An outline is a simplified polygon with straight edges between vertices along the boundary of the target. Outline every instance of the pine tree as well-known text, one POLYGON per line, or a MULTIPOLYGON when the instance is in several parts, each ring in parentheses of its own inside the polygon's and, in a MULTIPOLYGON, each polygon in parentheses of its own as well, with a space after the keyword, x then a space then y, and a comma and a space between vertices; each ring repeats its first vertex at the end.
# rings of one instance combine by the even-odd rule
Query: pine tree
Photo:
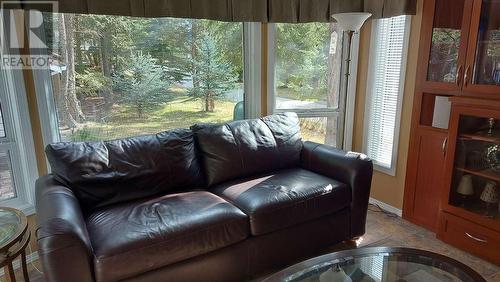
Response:
POLYGON ((128 65, 124 70, 121 75, 117 75, 113 76, 113 82, 116 90, 120 91, 122 102, 135 108, 138 117, 142 118, 144 112, 167 102, 169 97, 168 91, 169 83, 165 78, 165 73, 164 68, 156 64, 155 60, 149 55, 137 54, 133 55, 128 65))
POLYGON ((215 101, 221 98, 225 92, 234 88, 236 79, 236 76, 230 62, 226 61, 217 47, 214 38, 208 32, 203 32, 196 45, 196 56, 193 60, 196 71, 196 78, 198 83, 194 85, 191 91, 191 96, 202 98, 204 105, 204 110, 208 112, 213 112, 215 108, 215 101))

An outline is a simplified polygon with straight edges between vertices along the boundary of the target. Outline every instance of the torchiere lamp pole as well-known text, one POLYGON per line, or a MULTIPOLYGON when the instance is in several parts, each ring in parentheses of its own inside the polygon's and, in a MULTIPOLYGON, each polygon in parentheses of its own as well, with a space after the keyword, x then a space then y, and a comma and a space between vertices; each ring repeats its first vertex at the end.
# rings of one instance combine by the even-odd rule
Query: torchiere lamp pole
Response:
POLYGON ((340 105, 338 121, 339 126, 337 132, 337 147, 344 148, 345 138, 345 122, 346 110, 347 96, 349 88, 349 82, 351 58, 351 50, 352 38, 355 32, 359 31, 365 22, 372 14, 370 13, 339 13, 331 15, 333 19, 335 19, 340 30, 347 36, 342 36, 346 41, 346 57, 345 62, 342 67, 344 75, 342 82, 341 91, 339 97, 339 107, 340 105))

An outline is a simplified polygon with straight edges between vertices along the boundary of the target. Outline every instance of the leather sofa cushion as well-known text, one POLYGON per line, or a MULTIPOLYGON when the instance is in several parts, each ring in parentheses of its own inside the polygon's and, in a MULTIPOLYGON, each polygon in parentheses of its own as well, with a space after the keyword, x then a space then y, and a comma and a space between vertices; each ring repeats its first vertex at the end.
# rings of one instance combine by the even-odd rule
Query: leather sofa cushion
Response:
POLYGON ((161 197, 110 206, 95 212, 88 217, 86 222, 94 253, 94 267, 97 281, 116 281, 168 265, 179 261, 198 256, 243 240, 249 236, 249 228, 247 216, 231 204, 219 197, 206 191, 195 191, 183 193, 166 195, 161 197))
POLYGON ((251 234, 260 235, 278 230, 330 214, 349 206, 351 202, 351 193, 348 185, 310 171, 298 168, 293 168, 226 183, 213 187, 211 191, 232 203, 246 213, 250 219, 251 234))
POLYGON ((294 113, 281 113, 257 119, 235 121, 223 124, 197 124, 191 127, 194 132, 202 157, 209 186, 237 178, 265 172, 299 165, 302 145, 298 116, 294 113))
POLYGON ((155 134, 110 141, 98 142, 64 142, 51 144, 46 147, 46 153, 56 179, 71 188, 85 210, 100 207, 111 204, 150 196, 182 187, 188 188, 203 185, 204 179, 195 151, 195 146, 192 132, 188 129, 176 129, 155 134))

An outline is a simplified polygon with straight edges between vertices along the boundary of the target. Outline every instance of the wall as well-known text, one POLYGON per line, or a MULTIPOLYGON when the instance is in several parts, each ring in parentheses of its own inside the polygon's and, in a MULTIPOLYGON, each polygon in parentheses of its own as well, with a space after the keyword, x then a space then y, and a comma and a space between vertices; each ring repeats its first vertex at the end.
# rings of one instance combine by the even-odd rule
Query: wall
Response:
MULTIPOLYGON (((418 0, 417 15, 412 17, 407 64, 401 120, 399 146, 397 159, 396 176, 392 176, 376 171, 373 177, 371 197, 399 209, 403 207, 404 188, 406 172, 407 155, 409 144, 410 127, 416 76, 416 71, 418 55, 418 49, 414 46, 419 46, 420 28, 422 16, 423 0, 418 0)), ((371 28, 372 30, 371 21, 363 27, 360 37, 360 47, 357 83, 357 89, 353 143, 353 150, 362 152, 364 128, 364 116, 366 95, 368 62, 370 44, 371 28)))

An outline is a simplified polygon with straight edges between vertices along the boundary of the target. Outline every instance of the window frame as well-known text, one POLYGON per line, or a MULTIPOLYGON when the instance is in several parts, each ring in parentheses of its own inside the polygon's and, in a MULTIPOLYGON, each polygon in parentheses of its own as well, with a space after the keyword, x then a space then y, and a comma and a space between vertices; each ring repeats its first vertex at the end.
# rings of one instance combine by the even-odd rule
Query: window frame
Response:
POLYGON ((243 22, 243 42, 244 76, 244 92, 245 118, 259 118, 262 114, 261 103, 261 61, 262 56, 261 47, 262 25, 260 22, 243 22))
MULTIPOLYGON (((376 159, 372 159, 375 170, 391 176, 396 176, 399 147, 401 124, 401 118, 403 105, 405 86, 409 43, 412 17, 408 15, 405 15, 405 22, 403 48, 401 64, 400 80, 398 90, 398 98, 396 108, 396 114, 395 118, 393 142, 391 161, 391 165, 387 167, 378 163, 376 159)), ((376 70, 375 63, 376 59, 375 42, 378 35, 377 22, 385 19, 377 19, 372 21, 369 58, 367 77, 364 117, 363 136, 363 152, 367 153, 369 140, 368 131, 370 124, 370 119, 372 108, 371 102, 373 98, 373 94, 372 90, 375 82, 375 74, 376 70)))
MULTIPOLYGON (((34 198, 35 200, 35 182, 38 176, 38 173, 34 143, 27 98, 23 70, 19 69, 8 69, 0 68, 0 75, 5 83, 0 83, 0 101, 2 105, 2 114, 6 136, 0 139, 0 148, 9 152, 12 174, 16 196, 14 198, 0 201, 1 206, 13 207, 20 210, 27 215, 35 214, 34 198)), ((5 52, 3 46, 0 50, 0 58, 5 52)), ((4 38, 5 42, 10 39, 4 38)))
MULTIPOLYGON (((314 109, 276 109, 276 86, 275 76, 276 70, 275 46, 276 40, 276 23, 269 23, 267 38, 268 43, 267 76, 268 83, 267 88, 268 97, 267 98, 267 107, 269 113, 275 113, 291 111, 296 112, 299 118, 324 117, 337 117, 337 128, 343 128, 344 133, 341 147, 337 142, 337 147, 344 150, 352 150, 354 124, 356 89, 359 52, 359 31, 354 33, 351 43, 351 62, 346 101, 346 107, 344 111, 344 117, 343 124, 340 117, 343 113, 341 108, 342 92, 339 96, 339 107, 335 109, 334 108, 314 109)), ((346 40, 344 40, 345 32, 339 35, 339 40, 342 40, 342 64, 344 64, 347 56, 345 52, 346 48, 346 40)), ((345 74, 345 68, 341 65, 341 85, 343 82, 343 78, 345 74)), ((342 85, 339 90, 342 91, 342 85)))

